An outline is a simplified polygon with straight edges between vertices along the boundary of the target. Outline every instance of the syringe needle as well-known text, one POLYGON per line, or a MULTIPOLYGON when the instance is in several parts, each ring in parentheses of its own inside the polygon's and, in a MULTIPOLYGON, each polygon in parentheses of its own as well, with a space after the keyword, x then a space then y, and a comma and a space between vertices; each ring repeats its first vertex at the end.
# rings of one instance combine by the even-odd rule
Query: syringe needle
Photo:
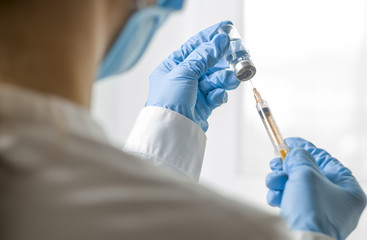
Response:
POLYGON ((251 80, 249 80, 251 84, 253 89, 255 88, 251 80))

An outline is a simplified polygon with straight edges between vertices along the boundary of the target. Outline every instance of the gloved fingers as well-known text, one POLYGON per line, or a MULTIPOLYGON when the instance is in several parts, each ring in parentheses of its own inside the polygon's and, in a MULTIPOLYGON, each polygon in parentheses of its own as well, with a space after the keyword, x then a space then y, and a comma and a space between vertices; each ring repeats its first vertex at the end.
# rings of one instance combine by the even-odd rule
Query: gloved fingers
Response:
POLYGON ((172 70, 181 75, 194 80, 198 80, 205 72, 216 64, 220 59, 223 55, 229 44, 229 38, 227 34, 223 33, 215 35, 212 41, 204 43, 199 46, 193 51, 191 53, 186 59, 175 68, 172 70))
MULTIPOLYGON (((365 196, 359 185, 352 174, 350 170, 342 165, 338 160, 332 157, 329 153, 322 149, 316 147, 311 143, 303 139, 299 138, 294 138, 290 139, 286 139, 286 142, 289 147, 299 146, 308 152, 310 157, 314 160, 309 162, 316 162, 317 166, 318 166, 317 170, 321 171, 322 174, 333 183, 339 186, 351 190, 355 190, 354 195, 359 196, 359 198, 364 198, 365 196)), ((289 164, 288 163, 287 158, 292 158, 289 153, 286 158, 285 165, 289 164)), ((285 171, 289 171, 287 167, 285 167, 285 171)), ((308 154, 304 154, 305 156, 308 154)))
POLYGON ((286 157, 283 164, 283 169, 284 173, 288 175, 289 179, 294 178, 307 178, 312 176, 309 174, 322 174, 321 171, 315 161, 311 154, 309 152, 302 148, 292 148, 286 157))
POLYGON ((224 57, 222 57, 212 68, 208 69, 206 73, 204 74, 207 75, 208 75, 218 71, 227 69, 229 68, 229 64, 228 63, 224 57))
POLYGON ((289 138, 285 139, 286 144, 292 149, 293 148, 302 148, 309 152, 314 158, 317 164, 320 168, 322 170, 323 170, 325 165, 330 161, 334 159, 328 152, 320 148, 317 148, 315 145, 308 141, 304 139, 300 138, 289 138))
POLYGON ((324 150, 320 148, 317 148, 315 145, 308 141, 304 139, 300 138, 296 137, 298 138, 289 138, 285 139, 286 144, 291 148, 302 148, 306 150, 313 156, 317 159, 318 158, 331 157, 331 155, 327 152, 324 150))
POLYGON ((202 76, 200 80, 199 81, 199 87, 203 93, 203 94, 207 94, 211 91, 217 88, 222 88, 226 90, 231 90, 235 89, 240 85, 240 81, 237 78, 233 71, 229 70, 221 70, 211 74, 202 76))
POLYGON ((185 60, 191 53, 193 51, 199 46, 203 43, 205 43, 211 41, 217 33, 218 30, 222 25, 227 24, 232 24, 232 22, 230 21, 223 21, 211 26, 206 29, 201 31, 192 37, 177 50, 172 53, 167 59, 163 61, 161 67, 165 67, 166 71, 170 71, 176 66, 185 60))
POLYGON ((363 209, 366 204, 366 196, 362 189, 355 178, 350 170, 342 165, 337 159, 332 158, 328 161, 327 161, 322 170, 323 174, 327 178, 333 183, 342 188, 351 194, 357 199, 356 204, 362 204, 363 209))
POLYGON ((200 90, 201 89, 198 89, 197 98, 195 108, 195 112, 197 113, 198 117, 195 122, 199 122, 199 126, 201 126, 204 132, 206 132, 208 128, 208 124, 206 120, 210 115, 212 110, 206 98, 206 95, 202 94, 200 90))
POLYGON ((291 148, 295 147, 295 146, 303 148, 309 152, 315 160, 318 166, 324 175, 332 182, 337 184, 345 180, 345 177, 352 177, 353 179, 351 171, 343 166, 338 160, 334 158, 326 151, 324 149, 318 148, 314 145, 306 140, 301 138, 289 138, 285 140, 287 145, 291 148))
POLYGON ((276 207, 280 207, 282 199, 283 191, 279 191, 269 190, 267 194, 267 203, 271 206, 276 207))
POLYGON ((359 207, 363 209, 366 205, 367 201, 367 197, 350 170, 342 165, 337 159, 332 159, 328 161, 323 170, 323 174, 332 182, 341 188, 348 192, 354 196, 356 200, 353 206, 359 205, 359 207))
POLYGON ((313 157, 309 152, 304 149, 300 148, 293 148, 286 157, 284 164, 284 171, 288 176, 290 182, 293 179, 297 179, 301 182, 307 182, 312 185, 320 183, 321 182, 316 180, 325 177, 338 186, 351 194, 355 197, 355 204, 359 204, 363 209, 367 202, 365 194, 360 186, 349 170, 341 165, 336 159, 330 160, 325 167, 324 172, 321 172, 313 157))
POLYGON ((351 185, 353 185, 358 184, 351 171, 347 168, 342 165, 339 161, 335 159, 331 159, 331 160, 327 162, 327 163, 322 170, 323 174, 332 182, 342 187, 347 187, 347 188, 351 185))
POLYGON ((270 166, 271 170, 276 171, 274 170, 281 171, 283 170, 283 163, 281 159, 282 158, 275 158, 270 161, 270 166))
POLYGON ((303 148, 307 150, 307 149, 311 148, 315 148, 315 145, 314 145, 310 142, 302 138, 297 137, 294 137, 290 138, 286 138, 285 141, 288 147, 289 146, 291 148, 303 148))
POLYGON ((288 179, 286 174, 284 172, 278 171, 272 171, 274 172, 270 172, 266 177, 266 186, 271 190, 283 190, 288 179))
POLYGON ((219 106, 228 101, 228 96, 227 92, 223 89, 219 88, 213 90, 208 93, 206 99, 211 109, 213 109, 219 106))

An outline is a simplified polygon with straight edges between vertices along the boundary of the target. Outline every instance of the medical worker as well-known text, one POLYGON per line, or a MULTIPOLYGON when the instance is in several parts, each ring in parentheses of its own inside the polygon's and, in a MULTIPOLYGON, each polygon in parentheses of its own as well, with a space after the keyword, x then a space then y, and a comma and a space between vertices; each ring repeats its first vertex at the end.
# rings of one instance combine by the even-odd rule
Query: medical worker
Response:
POLYGON ((222 23, 211 26, 191 38, 159 65, 149 78, 150 88, 148 98, 122 151, 111 146, 100 127, 90 116, 89 110, 92 86, 95 80, 122 73, 136 64, 155 32, 171 12, 182 8, 182 0, 6 0, 0 0, 0 240, 138 240, 238 239, 275 240, 298 239, 345 239, 356 226, 366 203, 365 195, 350 171, 325 151, 300 138, 287 139, 291 150, 283 164, 278 158, 271 161, 272 171, 266 179, 269 190, 268 203, 281 208, 281 217, 271 215, 246 204, 227 198, 197 184, 205 148, 207 120, 212 110, 227 101, 227 90, 235 89, 240 83, 220 60, 229 43, 228 35, 215 33, 222 23))

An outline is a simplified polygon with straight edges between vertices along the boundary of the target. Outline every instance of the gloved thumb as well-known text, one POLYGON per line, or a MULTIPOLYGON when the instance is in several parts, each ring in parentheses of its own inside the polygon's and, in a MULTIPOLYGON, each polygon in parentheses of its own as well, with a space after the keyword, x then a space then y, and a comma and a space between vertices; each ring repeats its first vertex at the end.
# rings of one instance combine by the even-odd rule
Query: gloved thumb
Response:
POLYGON ((288 154, 283 164, 283 168, 284 172, 288 175, 289 179, 302 178, 309 178, 314 174, 322 174, 312 155, 304 149, 302 148, 293 148, 288 154))

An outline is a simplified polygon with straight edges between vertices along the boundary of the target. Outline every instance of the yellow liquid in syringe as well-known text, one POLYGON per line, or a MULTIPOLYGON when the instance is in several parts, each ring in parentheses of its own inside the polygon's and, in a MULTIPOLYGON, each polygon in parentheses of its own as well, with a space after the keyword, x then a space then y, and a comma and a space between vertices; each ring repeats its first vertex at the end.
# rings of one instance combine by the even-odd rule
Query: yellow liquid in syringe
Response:
POLYGON ((256 102, 256 107, 264 125, 271 141, 274 147, 276 154, 284 161, 285 158, 289 151, 289 149, 287 145, 286 145, 278 127, 267 103, 261 96, 257 89, 255 88, 250 80, 251 83, 253 87, 253 91, 256 102))

